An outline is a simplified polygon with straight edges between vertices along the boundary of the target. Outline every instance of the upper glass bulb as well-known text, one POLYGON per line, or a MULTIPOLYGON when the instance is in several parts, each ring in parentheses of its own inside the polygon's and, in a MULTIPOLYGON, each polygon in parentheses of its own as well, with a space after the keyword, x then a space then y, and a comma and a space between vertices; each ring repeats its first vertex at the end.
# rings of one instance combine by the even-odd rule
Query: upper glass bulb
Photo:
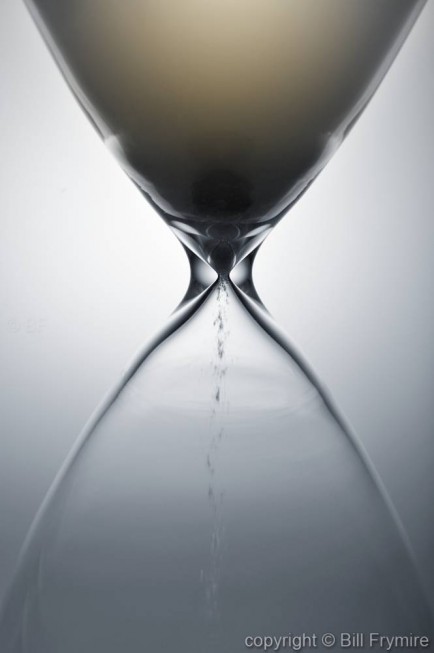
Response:
POLYGON ((266 236, 271 227, 306 189, 331 156, 373 94, 426 0, 123 0, 27 0, 65 76, 105 140, 130 175, 180 237, 193 251, 219 271, 227 271, 266 236))

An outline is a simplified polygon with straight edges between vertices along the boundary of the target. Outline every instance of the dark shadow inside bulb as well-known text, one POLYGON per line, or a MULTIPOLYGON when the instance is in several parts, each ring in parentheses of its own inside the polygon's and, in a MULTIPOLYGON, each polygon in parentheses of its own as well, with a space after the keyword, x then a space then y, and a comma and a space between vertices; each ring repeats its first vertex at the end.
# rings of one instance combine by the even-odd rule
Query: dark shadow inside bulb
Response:
POLYGON ((251 185, 249 181, 241 176, 229 170, 218 169, 209 172, 202 176, 194 182, 192 189, 192 201, 195 208, 206 217, 217 219, 228 219, 241 214, 247 212, 252 205, 251 189, 251 185))

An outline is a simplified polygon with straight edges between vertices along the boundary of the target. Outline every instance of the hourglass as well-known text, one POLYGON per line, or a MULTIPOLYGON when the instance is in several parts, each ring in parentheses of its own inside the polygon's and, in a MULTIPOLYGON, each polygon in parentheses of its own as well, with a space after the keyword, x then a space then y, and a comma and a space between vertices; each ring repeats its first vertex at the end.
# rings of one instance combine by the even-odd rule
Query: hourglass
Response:
POLYGON ((357 648, 369 650, 368 633, 430 635, 431 618, 406 538, 379 479, 356 438, 316 376, 275 324, 258 297, 252 279, 252 266, 259 247, 274 226, 310 185, 351 129, 393 61, 425 2, 420 0, 28 0, 28 6, 74 94, 104 140, 138 188, 182 242, 190 262, 191 280, 185 296, 163 331, 140 354, 84 430, 55 481, 34 522, 2 614, 0 640, 1 653, 173 653, 238 653, 254 646, 265 636, 286 637, 303 633, 318 637, 316 648, 327 650, 330 641, 319 636, 325 633, 358 633, 357 648))

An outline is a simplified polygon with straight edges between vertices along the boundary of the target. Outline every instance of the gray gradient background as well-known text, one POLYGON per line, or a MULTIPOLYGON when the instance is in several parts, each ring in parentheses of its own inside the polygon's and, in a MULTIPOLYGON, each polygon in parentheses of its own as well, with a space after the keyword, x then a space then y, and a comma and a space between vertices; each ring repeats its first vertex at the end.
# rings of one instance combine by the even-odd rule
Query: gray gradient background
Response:
MULTIPOLYGON (((109 156, 71 97, 20 0, 3 0, 0 9, 0 123, 1 127, 0 212, 0 599, 10 578, 21 542, 44 493, 86 419, 138 347, 158 329, 183 294, 189 274, 182 249, 109 156)), ((256 284, 265 303, 326 382, 359 435, 382 476, 409 533, 434 604, 434 527, 433 523, 434 463, 434 192, 434 0, 429 1, 417 25, 380 90, 347 141, 305 197, 265 243, 256 263, 256 284)))

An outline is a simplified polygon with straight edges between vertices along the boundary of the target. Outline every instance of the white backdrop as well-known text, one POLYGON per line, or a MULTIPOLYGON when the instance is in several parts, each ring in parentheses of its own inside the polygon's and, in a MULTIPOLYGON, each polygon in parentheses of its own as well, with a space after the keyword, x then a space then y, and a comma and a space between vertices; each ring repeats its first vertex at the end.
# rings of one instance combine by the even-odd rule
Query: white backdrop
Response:
MULTIPOLYGON (((32 517, 59 466, 84 422, 136 349, 161 326, 184 292, 188 276, 182 249, 109 156, 70 95, 20 1, 3 0, 0 9, 0 121, 1 128, 0 221, 0 389, 0 597, 11 574, 18 550, 32 517)), ((434 248, 434 38, 434 0, 430 1, 385 82, 345 144, 297 207, 279 225, 264 246, 257 260, 256 283, 264 302, 327 383, 379 469, 408 530, 433 600, 434 590, 433 464, 434 460, 434 322, 433 298, 434 248)))

